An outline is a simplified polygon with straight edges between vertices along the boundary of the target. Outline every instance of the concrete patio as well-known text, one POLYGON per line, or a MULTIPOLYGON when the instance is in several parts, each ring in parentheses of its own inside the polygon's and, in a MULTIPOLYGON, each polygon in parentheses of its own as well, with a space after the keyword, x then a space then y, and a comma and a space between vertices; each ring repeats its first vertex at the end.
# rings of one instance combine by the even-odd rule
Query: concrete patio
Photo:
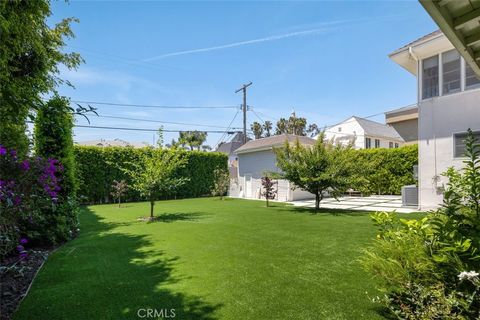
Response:
MULTIPOLYGON (((333 198, 326 198, 321 201, 320 208, 324 208, 354 210, 365 211, 379 211, 405 213, 418 212, 418 209, 414 207, 402 207, 402 203, 401 196, 389 195, 383 195, 379 196, 373 196, 367 197, 351 196, 341 197, 338 201, 333 198)), ((300 200, 289 202, 295 206, 311 207, 315 206, 315 199, 308 199, 306 200, 300 200)))

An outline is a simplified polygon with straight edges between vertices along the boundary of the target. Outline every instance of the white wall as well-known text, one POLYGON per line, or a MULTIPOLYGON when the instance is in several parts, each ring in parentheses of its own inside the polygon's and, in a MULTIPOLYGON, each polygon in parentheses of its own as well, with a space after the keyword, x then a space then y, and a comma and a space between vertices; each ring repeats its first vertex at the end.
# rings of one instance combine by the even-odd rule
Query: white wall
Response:
POLYGON ((262 178, 264 171, 273 171, 278 172, 279 170, 276 165, 276 157, 272 149, 268 150, 246 153, 242 153, 237 155, 238 160, 239 164, 239 176, 251 175, 253 179, 254 178, 262 178))
POLYGON ((355 145, 355 149, 360 149, 364 148, 364 130, 353 117, 341 123, 326 129, 325 133, 325 137, 328 141, 333 139, 334 143, 340 142, 345 145, 350 142, 349 138, 356 135, 355 145), (338 131, 340 127, 341 131, 338 131))
POLYGON ((454 133, 465 132, 469 127, 473 130, 480 130, 480 89, 476 89, 450 95, 433 98, 419 102, 419 193, 420 210, 428 210, 437 207, 442 204, 443 198, 441 188, 446 181, 445 177, 441 177, 442 173, 452 166, 459 168, 463 165, 461 158, 454 158, 454 133))

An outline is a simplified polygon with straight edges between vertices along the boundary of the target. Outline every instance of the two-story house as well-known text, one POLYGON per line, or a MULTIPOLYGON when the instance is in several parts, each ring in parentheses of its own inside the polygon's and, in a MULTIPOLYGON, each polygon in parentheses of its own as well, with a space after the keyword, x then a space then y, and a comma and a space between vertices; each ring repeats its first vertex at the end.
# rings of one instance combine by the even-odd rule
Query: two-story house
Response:
POLYGON ((462 167, 464 158, 465 135, 468 128, 474 130, 476 135, 480 138, 480 80, 447 38, 441 31, 435 31, 398 49, 389 55, 391 59, 412 74, 417 78, 418 104, 419 184, 419 202, 421 211, 438 207, 443 201, 443 189, 446 179, 441 175, 450 167, 462 167))
POLYGON ((329 127, 324 130, 325 138, 335 144, 345 144, 353 143, 355 149, 384 148, 397 148, 405 142, 393 127, 364 118, 353 116, 335 125, 329 127))

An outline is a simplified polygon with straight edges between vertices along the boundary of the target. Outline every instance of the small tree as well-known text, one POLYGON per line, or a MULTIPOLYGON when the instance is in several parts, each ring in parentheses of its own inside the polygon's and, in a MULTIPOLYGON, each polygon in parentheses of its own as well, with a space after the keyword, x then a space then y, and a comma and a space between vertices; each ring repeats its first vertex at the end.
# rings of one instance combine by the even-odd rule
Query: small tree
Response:
POLYGON ((128 186, 125 180, 121 180, 121 181, 114 180, 112 186, 113 191, 112 189, 111 195, 118 200, 118 205, 119 209, 121 205, 121 198, 126 192, 128 188, 128 186))
POLYGON ((178 177, 178 171, 185 166, 187 160, 183 153, 176 150, 165 151, 159 150, 151 155, 143 154, 142 157, 143 159, 137 163, 132 163, 133 170, 127 170, 127 173, 131 176, 133 183, 132 187, 136 190, 143 196, 147 198, 150 203, 150 219, 153 220, 153 216, 155 201, 160 199, 161 196, 171 194, 188 181, 188 178, 178 177))
POLYGON ((262 193, 266 200, 266 206, 269 207, 269 199, 274 199, 275 197, 275 191, 274 187, 275 183, 269 176, 265 176, 261 178, 262 188, 263 186, 264 190, 262 193))
POLYGON ((348 154, 352 146, 335 146, 329 143, 324 140, 324 133, 321 133, 315 145, 311 146, 304 146, 300 144, 298 140, 292 145, 286 142, 283 148, 274 148, 277 159, 277 165, 283 171, 282 176, 291 182, 297 187, 309 192, 315 195, 315 210, 319 209, 320 202, 323 198, 326 191, 336 199, 340 194, 344 193, 348 186, 350 173, 348 154))
POLYGON ((229 187, 230 179, 228 172, 224 170, 220 169, 215 169, 214 172, 214 183, 212 191, 212 195, 215 196, 220 196, 220 199, 223 200, 223 196, 227 193, 229 187))

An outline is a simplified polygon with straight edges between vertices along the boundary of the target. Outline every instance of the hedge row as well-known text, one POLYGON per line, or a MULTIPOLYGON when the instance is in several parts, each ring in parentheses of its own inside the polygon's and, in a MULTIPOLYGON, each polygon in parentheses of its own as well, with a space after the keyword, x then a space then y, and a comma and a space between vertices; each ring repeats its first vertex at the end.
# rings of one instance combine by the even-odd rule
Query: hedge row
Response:
POLYGON ((357 169, 352 179, 352 188, 361 192, 366 195, 373 194, 401 194, 401 186, 417 184, 413 172, 413 167, 418 164, 418 145, 408 145, 398 148, 391 149, 383 148, 355 150, 352 154, 352 159, 357 169))
MULTIPOLYGON (((139 163, 142 154, 150 154, 154 152, 181 152, 187 159, 187 164, 185 168, 181 170, 180 175, 190 179, 188 183, 178 191, 175 197, 182 198, 196 197, 209 195, 214 182, 213 177, 214 170, 219 168, 227 171, 227 156, 223 153, 176 150, 162 150, 150 148, 145 148, 137 149, 129 147, 95 147, 75 146, 75 157, 77 165, 77 176, 79 184, 79 189, 78 194, 82 202, 87 203, 104 203, 113 202, 111 194, 111 187, 114 180, 126 180, 128 185, 132 185, 129 176, 121 169, 130 168, 132 163, 139 163)), ((136 190, 130 189, 126 195, 126 201, 138 201, 143 200, 136 190)))

